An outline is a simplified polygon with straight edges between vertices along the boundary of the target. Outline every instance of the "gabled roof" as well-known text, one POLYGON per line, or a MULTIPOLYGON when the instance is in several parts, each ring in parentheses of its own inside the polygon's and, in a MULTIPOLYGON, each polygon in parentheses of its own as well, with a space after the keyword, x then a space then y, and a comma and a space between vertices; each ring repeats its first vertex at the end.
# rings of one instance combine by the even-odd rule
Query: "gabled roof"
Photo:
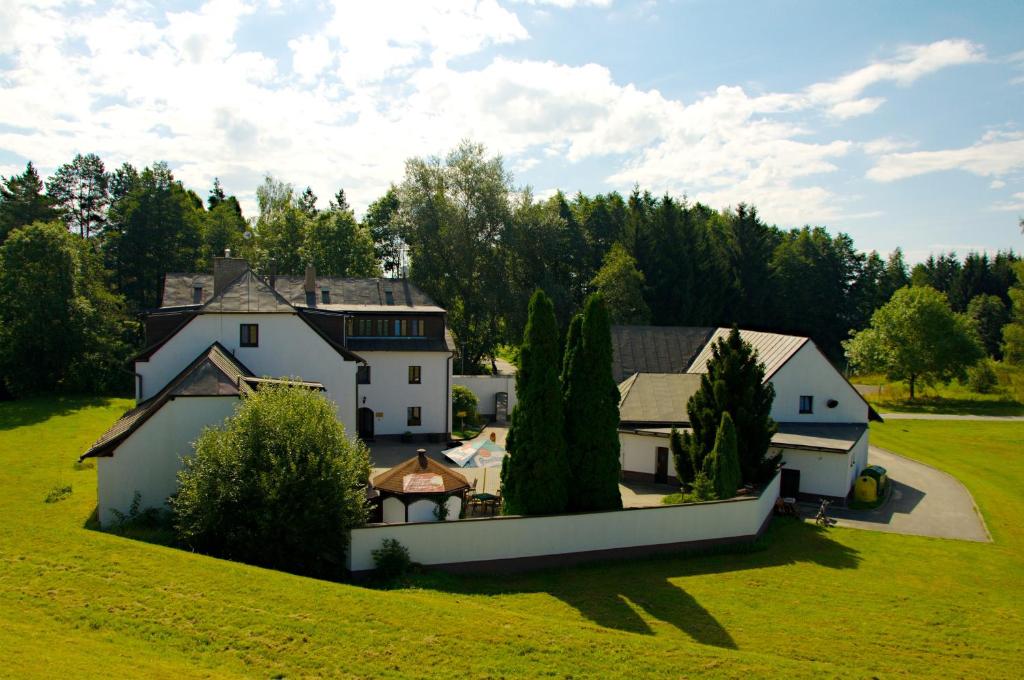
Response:
POLYGON ((163 388, 158 394, 127 412, 84 453, 79 460, 91 457, 111 456, 115 448, 142 425, 168 401, 176 397, 203 396, 215 397, 224 396, 238 396, 252 392, 252 388, 245 380, 255 376, 221 345, 215 342, 163 388))
POLYGON ((230 283, 220 292, 203 305, 200 311, 204 313, 295 313, 295 310, 289 302, 250 270, 246 269, 240 276, 230 283))
POLYGON ((694 374, 658 374, 638 373, 619 384, 620 398, 619 410, 621 423, 636 425, 657 425, 680 424, 688 422, 687 403, 692 395, 700 388, 701 376, 694 374))
POLYGON ((371 484, 376 489, 400 494, 419 493, 449 493, 467 489, 471 486, 465 476, 426 456, 422 457, 416 456, 380 474, 373 479, 371 484), (435 475, 440 477, 440 486, 429 491, 410 491, 407 478, 411 475, 435 475))
POLYGON ((627 326, 613 326, 611 330, 613 349, 613 377, 618 384, 635 373, 686 373, 693 359, 703 348, 714 329, 709 327, 627 326))
MULTIPOLYGON (((765 380, 769 379, 802 347, 808 342, 809 338, 805 337, 755 331, 740 330, 740 335, 743 341, 751 345, 757 353, 759 361, 765 365, 765 380)), ((712 356, 712 346, 720 339, 727 338, 731 329, 727 328, 717 328, 703 348, 695 358, 687 370, 691 373, 706 373, 708 363, 712 356)))

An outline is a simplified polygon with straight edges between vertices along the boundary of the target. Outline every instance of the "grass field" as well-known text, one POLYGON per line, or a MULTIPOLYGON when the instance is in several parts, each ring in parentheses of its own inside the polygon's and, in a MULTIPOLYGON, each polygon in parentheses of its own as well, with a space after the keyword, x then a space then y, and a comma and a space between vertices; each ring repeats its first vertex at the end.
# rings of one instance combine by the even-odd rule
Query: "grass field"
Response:
POLYGON ((75 457, 130 404, 122 400, 49 400, 0 406, 0 677, 522 677, 874 677, 1018 677, 1024 628, 1022 620, 1024 569, 1021 486, 1024 481, 1024 426, 1017 424, 900 421, 872 428, 876 442, 954 472, 972 489, 997 542, 981 544, 840 529, 824 530, 780 519, 771 526, 762 549, 744 553, 658 559, 492 579, 422 575, 414 588, 384 591, 307 579, 208 558, 84 528, 96 502, 94 465, 75 468, 75 457), (72 492, 61 501, 45 503, 50 490, 71 484, 72 492))
POLYGON ((863 396, 880 412, 932 413, 1007 416, 1024 416, 1024 368, 999 364, 995 364, 999 384, 991 393, 981 394, 973 391, 957 380, 944 384, 917 388, 914 401, 909 400, 909 391, 905 383, 888 381, 884 376, 876 374, 851 377, 851 382, 868 387, 869 391, 863 396))

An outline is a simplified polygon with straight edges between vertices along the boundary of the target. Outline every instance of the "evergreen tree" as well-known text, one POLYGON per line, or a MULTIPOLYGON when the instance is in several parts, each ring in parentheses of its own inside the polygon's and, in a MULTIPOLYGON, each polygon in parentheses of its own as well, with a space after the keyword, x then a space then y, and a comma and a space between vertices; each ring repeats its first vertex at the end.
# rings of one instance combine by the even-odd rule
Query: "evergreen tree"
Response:
POLYGON ((83 237, 89 237, 100 234, 106 226, 106 211, 110 203, 109 178, 102 161, 96 154, 78 155, 71 162, 60 166, 47 183, 47 191, 61 211, 68 228, 79 233, 83 237))
POLYGON ((695 475, 695 471, 691 452, 691 448, 684 443, 684 438, 676 428, 672 428, 669 440, 670 452, 673 459, 679 483, 684 489, 693 484, 695 475))
POLYGON ((208 209, 212 211, 219 204, 226 200, 226 196, 219 179, 215 176, 213 186, 210 191, 207 201, 208 209))
MULTIPOLYGON (((318 198, 308 185, 297 201, 297 206, 300 211, 308 217, 315 217, 319 212, 316 206, 318 198)), ((347 210, 347 202, 346 207, 347 210)))
POLYGON ((971 299, 967 307, 967 315, 970 319, 987 355, 995 359, 1001 358, 1002 327, 1009 322, 1009 313, 1001 298, 995 295, 980 294, 971 299))
POLYGON ((618 408, 619 392, 612 376, 612 351, 610 326, 607 309, 601 296, 595 294, 587 298, 578 332, 573 332, 572 344, 567 344, 563 373, 567 378, 563 384, 565 411, 565 427, 568 461, 572 482, 569 489, 569 508, 575 511, 590 511, 622 508, 618 485, 620 466, 620 445, 618 435, 619 413, 618 408))
POLYGON ((348 201, 344 188, 339 188, 334 197, 329 204, 331 210, 346 211, 352 210, 348 201))
POLYGON ((722 414, 717 433, 714 447, 704 461, 703 470, 711 482, 719 499, 728 499, 734 497, 742 481, 742 477, 738 455, 736 430, 729 412, 725 410, 722 414))
POLYGON ((695 469, 702 469, 706 457, 713 450, 723 412, 728 412, 735 426, 742 482, 756 483, 763 481, 773 473, 780 456, 767 457, 768 446, 777 427, 769 415, 774 397, 774 387, 764 381, 765 370, 751 346, 743 340, 735 326, 726 338, 721 338, 712 345, 712 357, 709 361, 699 389, 689 400, 687 408, 693 434, 684 435, 684 442, 690 447, 695 469))
POLYGON ((57 212, 54 208, 52 199, 43 192, 43 184, 33 164, 29 162, 24 173, 6 178, 0 177, 0 245, 4 241, 9 233, 17 228, 37 222, 48 222, 57 218, 57 212))
POLYGON ((501 474, 505 514, 550 514, 562 512, 567 508, 569 470, 566 458, 563 409, 559 377, 559 335, 552 304, 543 291, 537 290, 532 297, 516 377, 517 403, 513 410, 506 446, 509 455, 505 459, 501 474))

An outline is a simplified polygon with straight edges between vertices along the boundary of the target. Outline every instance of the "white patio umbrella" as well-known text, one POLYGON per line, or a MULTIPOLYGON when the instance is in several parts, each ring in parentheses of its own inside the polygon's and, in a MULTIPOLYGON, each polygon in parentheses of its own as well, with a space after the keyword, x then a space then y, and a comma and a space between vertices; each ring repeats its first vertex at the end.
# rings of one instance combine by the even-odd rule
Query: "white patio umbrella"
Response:
POLYGON ((459 446, 441 452, 448 458, 463 468, 484 468, 483 480, 481 490, 486 491, 487 468, 500 467, 507 453, 505 449, 496 443, 484 438, 483 440, 466 442, 459 446))

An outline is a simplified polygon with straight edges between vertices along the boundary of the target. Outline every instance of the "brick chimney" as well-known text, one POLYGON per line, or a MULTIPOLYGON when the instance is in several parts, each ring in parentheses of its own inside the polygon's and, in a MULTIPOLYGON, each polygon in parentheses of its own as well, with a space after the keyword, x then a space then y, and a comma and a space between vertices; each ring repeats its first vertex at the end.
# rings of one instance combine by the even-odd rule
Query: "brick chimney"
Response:
POLYGON ((223 291, 228 285, 240 276, 249 268, 246 260, 242 258, 233 258, 229 256, 214 258, 214 289, 213 294, 216 295, 223 291))

